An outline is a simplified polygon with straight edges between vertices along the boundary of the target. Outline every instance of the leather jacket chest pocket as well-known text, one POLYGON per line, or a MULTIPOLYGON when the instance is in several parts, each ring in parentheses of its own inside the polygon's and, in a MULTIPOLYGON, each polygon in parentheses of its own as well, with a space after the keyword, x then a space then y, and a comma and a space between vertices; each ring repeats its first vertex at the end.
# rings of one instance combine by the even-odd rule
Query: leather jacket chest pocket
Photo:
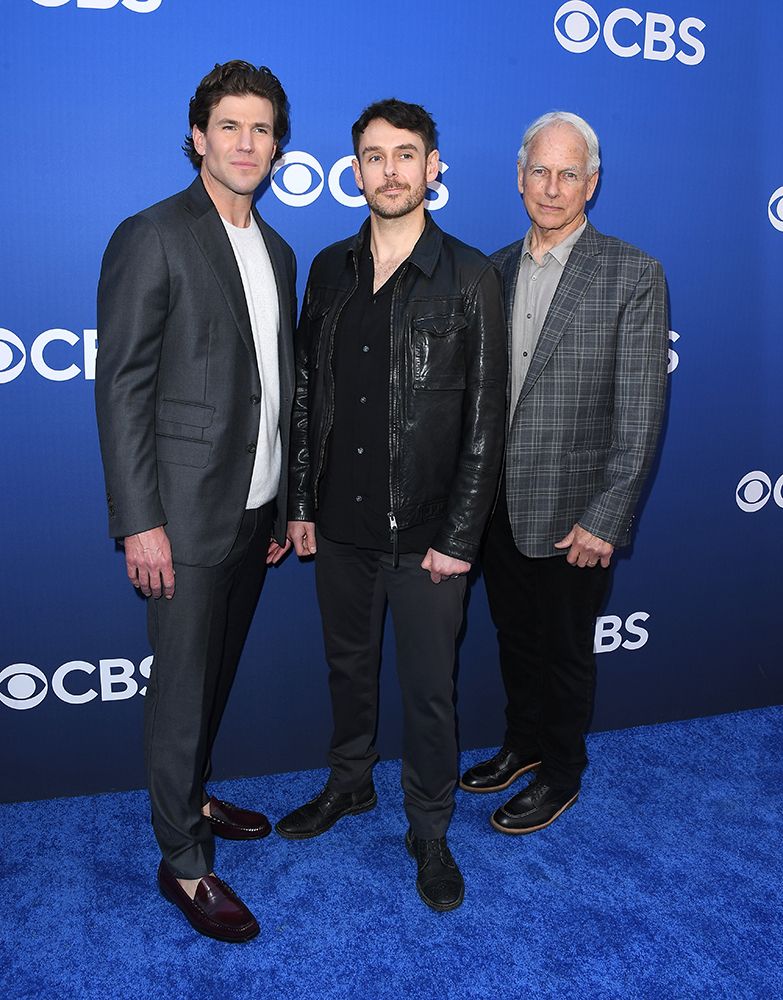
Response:
POLYGON ((413 321, 413 342, 414 376, 413 384, 415 389, 442 390, 464 389, 466 383, 465 370, 464 331, 467 325, 464 315, 460 313, 418 316, 413 321))

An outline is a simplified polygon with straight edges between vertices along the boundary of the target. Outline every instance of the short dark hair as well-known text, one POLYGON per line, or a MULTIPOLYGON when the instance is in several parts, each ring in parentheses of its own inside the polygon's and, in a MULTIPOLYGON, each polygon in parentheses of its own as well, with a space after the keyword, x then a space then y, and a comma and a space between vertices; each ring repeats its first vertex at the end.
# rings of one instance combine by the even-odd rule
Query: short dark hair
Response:
MULTIPOLYGON (((215 106, 226 96, 253 95, 270 100, 273 110, 273 133, 277 146, 274 161, 282 155, 281 142, 289 130, 288 99, 279 79, 265 66, 256 67, 242 60, 232 60, 223 64, 216 64, 213 70, 202 79, 189 103, 189 124, 192 129, 195 125, 202 133, 206 132, 210 115, 215 106)), ((202 157, 195 149, 191 134, 187 134, 182 148, 195 168, 200 169, 202 157)))
POLYGON ((354 152, 358 159, 361 136, 372 120, 382 119, 397 128, 408 130, 420 136, 424 144, 426 157, 437 147, 436 125, 431 115, 420 105, 399 101, 395 97, 375 102, 367 107, 352 126, 352 136, 354 152))

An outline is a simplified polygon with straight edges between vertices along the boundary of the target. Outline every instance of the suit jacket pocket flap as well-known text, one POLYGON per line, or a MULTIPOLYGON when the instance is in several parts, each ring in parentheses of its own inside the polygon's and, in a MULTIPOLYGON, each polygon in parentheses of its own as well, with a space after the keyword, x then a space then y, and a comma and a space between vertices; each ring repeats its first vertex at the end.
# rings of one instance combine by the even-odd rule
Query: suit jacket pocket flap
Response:
POLYGON ((158 416, 162 420, 177 424, 201 428, 209 427, 212 423, 215 407, 199 403, 163 398, 158 406, 158 416))
POLYGON ((156 438, 157 461, 197 468, 205 468, 208 463, 212 446, 210 442, 157 433, 156 438))

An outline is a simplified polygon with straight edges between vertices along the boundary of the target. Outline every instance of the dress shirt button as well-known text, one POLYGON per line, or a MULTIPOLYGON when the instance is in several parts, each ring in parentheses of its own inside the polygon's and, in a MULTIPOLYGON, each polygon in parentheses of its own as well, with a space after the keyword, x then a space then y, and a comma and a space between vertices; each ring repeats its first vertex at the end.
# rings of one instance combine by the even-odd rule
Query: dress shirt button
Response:
POLYGON ((359 503, 362 502, 363 498, 361 495, 357 495, 355 498, 355 502, 359 503))
POLYGON ((255 454, 257 446, 253 443, 251 443, 247 445, 247 452, 251 454, 255 454))
POLYGON ((536 275, 532 275, 531 280, 535 281, 537 277, 536 275))
POLYGON ((260 404, 260 396, 256 394, 252 394, 254 395, 251 395, 250 400, 251 404, 256 405, 260 404))
POLYGON ((527 316, 528 319, 531 319, 532 317, 532 313, 528 313, 527 316))
POLYGON ((523 351, 523 357, 527 357, 528 356, 528 352, 527 351, 523 351))
POLYGON ((370 349, 369 345, 363 345, 362 350, 364 353, 368 353, 370 350, 370 349))
POLYGON ((365 404, 366 404, 367 400, 367 397, 365 396, 361 396, 360 399, 360 403, 365 404))
POLYGON ((364 453, 364 448, 362 447, 357 447, 357 452, 360 456, 361 455, 364 453))

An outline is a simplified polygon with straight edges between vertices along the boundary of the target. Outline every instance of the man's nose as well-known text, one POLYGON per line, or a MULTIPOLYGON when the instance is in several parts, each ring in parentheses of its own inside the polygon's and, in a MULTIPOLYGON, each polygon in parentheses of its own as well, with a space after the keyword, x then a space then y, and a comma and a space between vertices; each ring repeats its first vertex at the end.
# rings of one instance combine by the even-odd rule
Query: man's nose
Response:
POLYGON ((393 176, 397 173, 396 164, 393 160, 387 160, 384 168, 384 172, 385 176, 393 176))
POLYGON ((254 144, 253 130, 248 126, 241 126, 238 132, 237 147, 242 150, 252 151, 254 144))

